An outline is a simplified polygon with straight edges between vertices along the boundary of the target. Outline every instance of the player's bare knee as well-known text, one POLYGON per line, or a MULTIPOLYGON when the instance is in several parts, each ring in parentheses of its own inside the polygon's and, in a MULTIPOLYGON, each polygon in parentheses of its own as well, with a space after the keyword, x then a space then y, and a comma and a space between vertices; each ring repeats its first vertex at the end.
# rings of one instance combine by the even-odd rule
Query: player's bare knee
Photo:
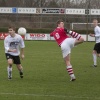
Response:
POLYGON ((98 57, 100 57, 100 54, 97 54, 98 57))
POLYGON ((8 63, 11 67, 13 63, 12 62, 8 62, 8 63))
POLYGON ((8 64, 10 65, 14 64, 13 63, 12 59, 8 59, 8 64))
POLYGON ((66 65, 69 66, 71 65, 69 60, 66 60, 66 65))
POLYGON ((79 40, 82 44, 84 42, 84 38, 80 38, 79 40))
POLYGON ((97 53, 94 49, 92 53, 94 54, 98 54, 97 53))

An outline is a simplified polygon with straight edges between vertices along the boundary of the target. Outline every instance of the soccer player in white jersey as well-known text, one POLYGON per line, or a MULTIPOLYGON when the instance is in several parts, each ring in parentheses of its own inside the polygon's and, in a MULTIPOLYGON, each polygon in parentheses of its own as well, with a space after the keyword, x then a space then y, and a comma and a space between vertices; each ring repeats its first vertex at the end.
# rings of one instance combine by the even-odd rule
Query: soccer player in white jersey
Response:
POLYGON ((64 28, 64 24, 63 20, 58 20, 57 23, 57 28, 49 35, 54 37, 56 41, 59 46, 60 47, 61 47, 63 57, 66 64, 66 69, 68 72, 71 78, 70 82, 71 81, 77 80, 76 79, 76 78, 74 74, 72 66, 70 62, 70 56, 71 50, 74 46, 84 42, 84 40, 81 36, 81 35, 77 33, 72 31, 68 31, 68 30, 64 28), (72 37, 71 39, 68 35, 72 36, 72 37))
POLYGON ((9 34, 4 40, 5 53, 8 64, 7 70, 8 74, 8 79, 12 79, 12 65, 13 63, 16 64, 17 67, 19 71, 20 77, 23 78, 23 68, 21 64, 20 57, 19 58, 19 54, 23 60, 24 58, 24 49, 25 45, 22 37, 19 35, 15 33, 15 28, 13 27, 9 27, 8 30, 9 34), (21 51, 21 55, 20 55, 20 51, 21 51), (21 47, 21 50, 20 49, 21 47))
POLYGON ((91 34, 90 32, 90 36, 95 37, 96 40, 96 44, 94 45, 93 54, 93 59, 94 65, 92 66, 97 67, 97 56, 99 56, 100 58, 100 27, 98 25, 98 20, 96 19, 93 20, 94 32, 96 34, 91 34))

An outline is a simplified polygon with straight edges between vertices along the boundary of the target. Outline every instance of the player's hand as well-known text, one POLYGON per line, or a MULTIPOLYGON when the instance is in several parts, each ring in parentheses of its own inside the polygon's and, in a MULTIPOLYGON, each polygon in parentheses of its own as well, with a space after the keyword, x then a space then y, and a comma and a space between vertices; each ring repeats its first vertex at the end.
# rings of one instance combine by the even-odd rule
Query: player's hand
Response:
POLYGON ((18 51, 15 49, 13 49, 12 52, 14 52, 14 53, 18 51))
POLYGON ((23 55, 25 54, 21 54, 21 56, 22 60, 23 60, 25 56, 23 55))
POLYGON ((93 36, 92 32, 91 34, 90 32, 89 36, 93 36))

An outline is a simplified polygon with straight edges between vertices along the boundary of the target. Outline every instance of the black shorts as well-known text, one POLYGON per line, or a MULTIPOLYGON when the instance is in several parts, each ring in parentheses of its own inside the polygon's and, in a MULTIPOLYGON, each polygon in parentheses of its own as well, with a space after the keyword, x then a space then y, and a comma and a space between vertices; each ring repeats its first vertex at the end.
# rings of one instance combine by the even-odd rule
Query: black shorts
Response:
POLYGON ((94 46, 94 49, 99 55, 100 51, 100 43, 96 43, 94 46))
POLYGON ((18 56, 14 56, 7 53, 5 53, 7 61, 8 59, 12 59, 14 64, 21 64, 20 59, 20 57, 18 56))

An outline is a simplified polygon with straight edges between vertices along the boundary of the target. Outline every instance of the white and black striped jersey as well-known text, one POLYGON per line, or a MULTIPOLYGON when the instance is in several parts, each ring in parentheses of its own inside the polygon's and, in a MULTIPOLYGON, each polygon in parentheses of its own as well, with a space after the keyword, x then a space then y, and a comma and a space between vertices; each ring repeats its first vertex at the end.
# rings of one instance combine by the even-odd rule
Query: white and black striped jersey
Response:
POLYGON ((20 54, 20 48, 24 48, 25 46, 23 38, 19 35, 17 34, 15 34, 15 37, 11 37, 9 34, 4 40, 4 43, 5 53, 8 53, 12 55, 17 56, 20 54), (16 52, 8 52, 9 49, 16 49, 18 51, 16 52))

